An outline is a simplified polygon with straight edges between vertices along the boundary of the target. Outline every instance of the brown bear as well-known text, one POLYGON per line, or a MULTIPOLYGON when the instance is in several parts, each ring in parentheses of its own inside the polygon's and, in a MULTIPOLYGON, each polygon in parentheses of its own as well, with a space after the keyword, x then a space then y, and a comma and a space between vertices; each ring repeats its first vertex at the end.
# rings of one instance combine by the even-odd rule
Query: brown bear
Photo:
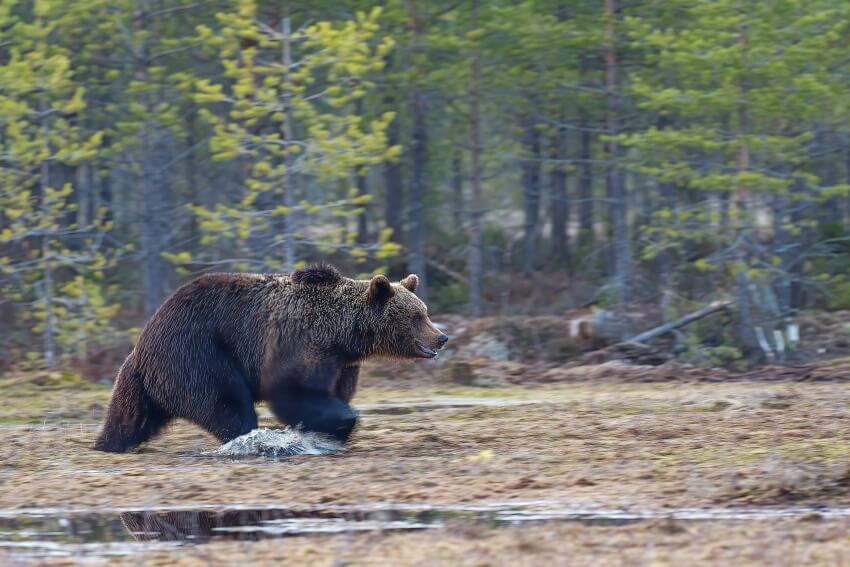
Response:
POLYGON ((124 452, 151 438, 174 417, 196 422, 224 443, 257 427, 254 402, 266 399, 282 423, 348 440, 358 417, 349 404, 356 390, 360 364, 372 355, 403 359, 433 358, 449 338, 430 322, 425 304, 415 295, 419 278, 413 274, 394 284, 381 274, 367 281, 343 278, 334 267, 323 263, 285 274, 249 274, 227 273, 203 275, 185 284, 172 294, 151 318, 118 373, 102 431, 93 445, 96 450, 124 452))

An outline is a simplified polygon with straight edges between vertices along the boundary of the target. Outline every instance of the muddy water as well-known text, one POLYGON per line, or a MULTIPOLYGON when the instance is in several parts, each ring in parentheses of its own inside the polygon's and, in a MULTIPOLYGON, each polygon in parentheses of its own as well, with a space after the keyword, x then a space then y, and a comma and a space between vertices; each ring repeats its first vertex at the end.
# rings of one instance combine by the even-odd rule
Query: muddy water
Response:
POLYGON ((743 522, 761 520, 797 518, 850 518, 850 508, 807 507, 626 509, 577 507, 554 501, 529 501, 437 506, 416 504, 286 508, 264 507, 188 507, 138 510, 124 509, 60 509, 0 510, 0 552, 14 560, 31 561, 62 557, 78 559, 130 555, 141 549, 201 544, 214 540, 247 540, 369 531, 422 530, 461 524, 482 524, 490 527, 513 526, 531 522, 579 522, 589 525, 621 526, 654 519, 670 519, 684 522, 721 521, 743 522))

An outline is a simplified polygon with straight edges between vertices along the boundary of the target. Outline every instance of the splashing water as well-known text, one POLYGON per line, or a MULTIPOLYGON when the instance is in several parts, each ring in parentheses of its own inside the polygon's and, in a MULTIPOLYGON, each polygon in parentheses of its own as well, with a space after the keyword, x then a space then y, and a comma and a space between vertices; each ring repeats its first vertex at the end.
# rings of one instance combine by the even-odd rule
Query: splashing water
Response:
POLYGON ((283 429, 258 428, 251 431, 226 443, 217 449, 203 454, 220 457, 241 457, 260 456, 276 458, 298 455, 326 455, 342 451, 346 448, 340 443, 323 435, 287 427, 283 429))

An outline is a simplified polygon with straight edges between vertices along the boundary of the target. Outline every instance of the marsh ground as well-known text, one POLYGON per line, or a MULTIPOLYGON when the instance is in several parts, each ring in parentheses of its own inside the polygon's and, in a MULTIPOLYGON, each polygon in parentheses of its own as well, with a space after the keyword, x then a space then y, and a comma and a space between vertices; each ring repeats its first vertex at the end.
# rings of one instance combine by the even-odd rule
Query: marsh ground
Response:
MULTIPOLYGON (((61 375, 41 376, 19 375, 4 379, 0 420, 0 504, 3 509, 189 507, 206 505, 347 506, 379 503, 440 505, 540 501, 576 506, 655 510, 705 506, 737 508, 815 504, 835 508, 850 506, 850 390, 844 383, 748 380, 721 382, 588 383, 519 385, 478 388, 433 384, 395 388, 385 380, 366 381, 356 401, 364 416, 349 451, 331 456, 298 456, 280 462, 260 459, 215 460, 200 454, 217 446, 216 441, 191 424, 178 422, 155 441, 130 454, 116 455, 89 451, 110 388, 61 375)), ((151 562, 302 558, 312 564, 540 564, 680 564, 685 557, 712 563, 833 564, 850 553, 849 519, 814 516, 776 521, 643 522, 619 526, 595 526, 553 521, 510 527, 452 524, 420 532, 382 532, 295 537, 257 542, 215 541, 203 545, 134 550, 134 561, 151 562)))

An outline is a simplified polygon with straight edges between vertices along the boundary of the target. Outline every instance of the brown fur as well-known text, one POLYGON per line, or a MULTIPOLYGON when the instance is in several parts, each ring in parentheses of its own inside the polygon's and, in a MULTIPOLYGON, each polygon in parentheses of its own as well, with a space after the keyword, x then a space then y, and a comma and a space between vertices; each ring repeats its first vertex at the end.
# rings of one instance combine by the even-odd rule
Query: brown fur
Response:
POLYGON ((430 357, 447 340, 428 318, 426 305, 413 293, 419 282, 414 274, 394 285, 383 275, 367 280, 344 279, 332 266, 320 265, 295 271, 291 275, 217 274, 204 275, 180 287, 154 314, 119 372, 104 425, 94 448, 112 451, 126 451, 156 434, 171 418, 180 417, 194 421, 225 442, 256 427, 255 401, 267 400, 282 422, 323 429, 325 421, 354 412, 347 406, 356 390, 360 362, 374 355, 406 359, 430 357))

